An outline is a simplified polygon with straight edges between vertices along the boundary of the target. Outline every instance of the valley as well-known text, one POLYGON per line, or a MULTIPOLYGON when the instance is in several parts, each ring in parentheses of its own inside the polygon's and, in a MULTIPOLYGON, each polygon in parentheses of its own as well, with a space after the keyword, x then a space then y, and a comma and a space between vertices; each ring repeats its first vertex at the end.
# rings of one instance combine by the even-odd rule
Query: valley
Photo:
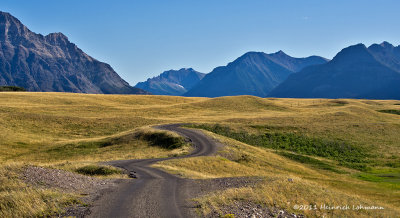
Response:
POLYGON ((400 217, 400 54, 398 1, 300 1, 79 1, 36 1, 2 0, 0 15, 0 218, 62 217, 131 218, 156 217, 175 218, 198 217, 245 218, 366 217, 400 217))
POLYGON ((77 190, 73 191, 33 184, 20 176, 25 169, 32 167, 40 167, 93 176, 100 181, 116 180, 121 181, 136 180, 129 177, 117 168, 101 169, 102 163, 110 161, 173 157, 185 155, 191 152, 191 147, 176 134, 155 129, 151 126, 178 123, 185 123, 185 127, 198 129, 222 145, 214 156, 167 160, 156 163, 152 166, 182 178, 204 181, 227 178, 261 178, 262 182, 252 186, 226 188, 203 193, 187 200, 196 206, 192 209, 202 216, 218 215, 223 216, 236 212, 235 205, 249 205, 296 214, 303 214, 310 217, 329 216, 392 217, 399 213, 400 151, 399 146, 400 118, 396 111, 400 110, 399 101, 389 100, 315 99, 285 99, 244 96, 212 98, 130 95, 101 95, 57 93, 1 92, 0 96, 1 144, 0 156, 2 164, 0 170, 2 187, 0 197, 0 216, 34 216, 63 214, 68 207, 79 205, 91 209, 92 203, 83 201, 86 192, 77 190), (325 210, 321 205, 344 205, 381 206, 384 210, 325 210), (311 205, 318 205, 318 210, 300 210, 294 205, 311 205))

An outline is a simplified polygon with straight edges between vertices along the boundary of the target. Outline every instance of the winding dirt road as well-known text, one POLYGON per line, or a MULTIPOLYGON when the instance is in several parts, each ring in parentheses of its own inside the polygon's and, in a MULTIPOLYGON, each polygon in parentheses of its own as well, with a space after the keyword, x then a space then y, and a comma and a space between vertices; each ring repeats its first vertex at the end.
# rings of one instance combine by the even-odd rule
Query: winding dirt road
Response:
POLYGON ((100 199, 96 201, 91 209, 91 213, 89 217, 167 217, 175 218, 182 217, 194 217, 195 215, 191 207, 186 200, 190 197, 189 192, 190 187, 186 184, 186 180, 151 167, 155 163, 164 160, 213 155, 218 147, 214 141, 199 131, 195 130, 179 128, 180 124, 173 124, 171 125, 164 125, 157 128, 176 132, 181 135, 191 140, 194 147, 193 152, 185 156, 166 158, 135 160, 125 160, 109 162, 108 164, 114 166, 123 168, 133 173, 138 179, 126 180, 122 182, 111 192, 104 194, 100 199))

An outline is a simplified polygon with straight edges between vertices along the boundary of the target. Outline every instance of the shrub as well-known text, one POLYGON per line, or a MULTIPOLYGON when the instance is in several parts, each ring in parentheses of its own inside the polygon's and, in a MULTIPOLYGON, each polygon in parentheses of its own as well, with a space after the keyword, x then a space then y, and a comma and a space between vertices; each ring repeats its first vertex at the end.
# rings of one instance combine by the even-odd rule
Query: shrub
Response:
POLYGON ((77 169, 76 172, 81 174, 93 176, 100 175, 105 176, 114 174, 118 174, 122 173, 122 170, 119 169, 106 166, 90 165, 86 165, 88 166, 84 166, 77 169))
POLYGON ((167 149, 174 149, 179 148, 185 145, 185 140, 181 137, 175 136, 166 132, 153 132, 149 131, 151 132, 141 132, 137 133, 137 138, 147 141, 153 146, 158 146, 167 149))
POLYGON ((13 91, 26 91, 23 87, 11 86, 0 86, 0 92, 13 91))

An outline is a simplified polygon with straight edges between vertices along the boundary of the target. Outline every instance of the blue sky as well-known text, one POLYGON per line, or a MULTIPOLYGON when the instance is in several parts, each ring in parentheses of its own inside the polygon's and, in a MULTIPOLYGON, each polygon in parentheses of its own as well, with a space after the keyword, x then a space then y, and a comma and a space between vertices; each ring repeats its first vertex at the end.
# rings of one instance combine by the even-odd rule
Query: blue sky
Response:
POLYGON ((155 76, 165 70, 191 67, 206 74, 215 67, 227 64, 248 51, 261 51, 269 53, 281 50, 292 56, 299 57, 318 55, 331 58, 343 48, 356 43, 364 43, 368 45, 377 42, 388 41, 396 45, 400 44, 399 12, 400 1, 394 0, 268 0, 121 0, 0 0, 0 10, 9 12, 19 19, 33 31, 45 35, 52 32, 62 32, 85 52, 99 60, 109 63, 120 75, 132 85, 149 77, 155 76))

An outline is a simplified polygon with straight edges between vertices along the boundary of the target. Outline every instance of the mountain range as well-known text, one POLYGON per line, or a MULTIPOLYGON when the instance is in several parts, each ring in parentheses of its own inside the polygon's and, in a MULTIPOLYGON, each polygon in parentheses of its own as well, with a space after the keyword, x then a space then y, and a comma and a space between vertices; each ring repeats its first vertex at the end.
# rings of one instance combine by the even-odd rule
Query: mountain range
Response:
POLYGON ((192 88, 206 75, 196 71, 191 68, 183 68, 179 70, 172 70, 166 71, 156 77, 150 78, 146 81, 137 83, 136 87, 147 91, 153 94, 160 95, 173 95, 177 96, 182 95, 192 88))
POLYGON ((91 57, 85 53, 74 44, 70 42, 64 34, 60 33, 52 33, 45 36, 32 32, 17 19, 8 13, 0 12, 0 86, 19 86, 24 88, 29 91, 58 92, 93 93, 116 94, 147 94, 147 92, 137 88, 132 87, 115 72, 110 65, 99 61, 91 57))
POLYGON ((218 67, 208 74, 204 74, 189 68, 166 71, 156 77, 151 78, 132 87, 116 73, 110 65, 99 61, 83 52, 62 33, 52 33, 45 36, 32 32, 17 19, 8 13, 0 12, 0 86, 15 86, 22 87, 28 91, 53 92, 65 92, 111 94, 141 94, 174 95, 204 97, 212 97, 242 95, 252 95, 262 97, 304 98, 356 98, 379 99, 400 99, 400 46, 394 46, 387 42, 372 45, 368 47, 362 44, 353 45, 342 50, 331 60, 316 56, 312 56, 305 58, 294 58, 281 51, 270 54, 259 52, 248 52, 225 66, 218 67))
POLYGON ((395 47, 389 43, 385 42, 381 44, 375 44, 367 48, 364 44, 355 45, 344 49, 340 52, 329 62, 325 64, 308 67, 297 73, 290 75, 287 80, 282 83, 270 92, 268 96, 274 97, 297 98, 356 98, 379 99, 400 99, 400 47, 395 47))
POLYGON ((264 97, 274 88, 286 79, 289 75, 298 71, 307 66, 326 63, 328 60, 324 58, 316 56, 313 56, 305 58, 294 58, 281 51, 272 54, 268 54, 261 52, 249 52, 240 57, 226 66, 216 68, 210 73, 205 76, 199 83, 186 93, 183 96, 204 97, 214 97, 240 95, 251 95, 264 97))

